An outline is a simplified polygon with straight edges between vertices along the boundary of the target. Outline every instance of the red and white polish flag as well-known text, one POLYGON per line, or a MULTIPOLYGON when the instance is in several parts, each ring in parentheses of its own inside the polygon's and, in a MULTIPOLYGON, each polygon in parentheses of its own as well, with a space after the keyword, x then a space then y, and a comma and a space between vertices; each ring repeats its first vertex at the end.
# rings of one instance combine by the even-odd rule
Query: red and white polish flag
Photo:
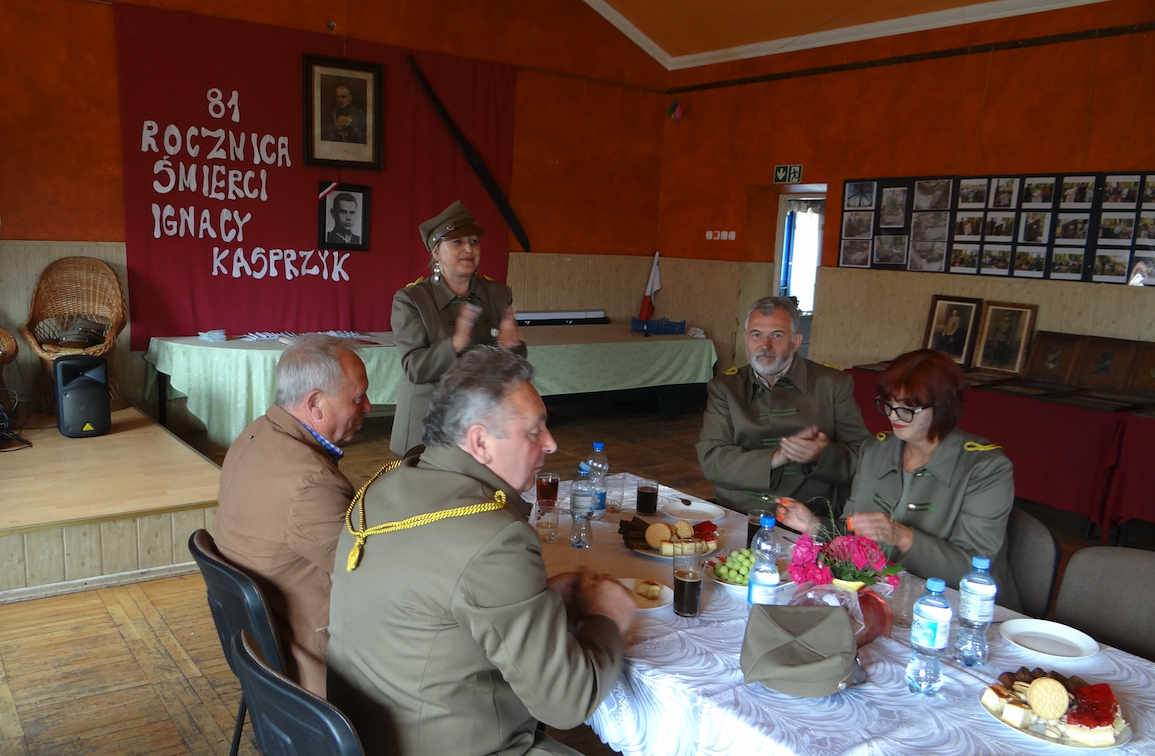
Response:
POLYGON ((659 252, 655 252, 649 277, 644 296, 638 316, 639 320, 652 320, 655 310, 653 299, 657 291, 661 289, 661 278, 659 264, 659 252))

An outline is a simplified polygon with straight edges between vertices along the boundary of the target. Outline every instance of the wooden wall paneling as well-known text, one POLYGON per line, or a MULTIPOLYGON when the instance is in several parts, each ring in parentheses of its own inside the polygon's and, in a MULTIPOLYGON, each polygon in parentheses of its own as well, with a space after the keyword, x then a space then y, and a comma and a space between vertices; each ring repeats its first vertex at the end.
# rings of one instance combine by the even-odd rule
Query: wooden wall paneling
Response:
POLYGON ((50 529, 25 532, 25 561, 28 587, 64 581, 64 546, 62 528, 50 529))
POLYGON ((0 658, 0 751, 6 754, 27 753, 26 746, 22 751, 24 733, 8 681, 7 673, 0 658))
POLYGON ((87 523, 63 528, 64 548, 64 580, 72 580, 97 576, 102 574, 100 531, 99 523, 87 523))
POLYGON ((217 514, 218 508, 215 506, 204 509, 205 523, 204 527, 207 531, 215 536, 217 523, 217 514))
POLYGON ((171 556, 173 565, 191 561, 192 557, 188 550, 188 540, 192 533, 206 526, 206 509, 197 509, 172 513, 172 549, 171 556))
POLYGON ((139 551, 140 568, 158 567, 173 564, 173 518, 171 514, 166 513, 137 518, 138 547, 139 551))
POLYGON ((22 533, 11 533, 0 536, 0 591, 27 587, 24 558, 24 542, 22 533))
POLYGON ((139 569, 141 567, 138 552, 136 522, 131 519, 126 519, 100 523, 103 567, 104 574, 112 574, 139 569))

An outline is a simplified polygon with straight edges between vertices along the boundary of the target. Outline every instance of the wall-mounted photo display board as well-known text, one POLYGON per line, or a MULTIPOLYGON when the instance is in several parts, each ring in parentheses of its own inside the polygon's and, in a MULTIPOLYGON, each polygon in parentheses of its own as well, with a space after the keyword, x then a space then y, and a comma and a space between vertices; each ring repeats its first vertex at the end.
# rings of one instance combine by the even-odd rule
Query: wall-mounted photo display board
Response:
POLYGON ((1106 173, 1074 173, 853 179, 844 182, 839 255, 839 266, 986 276, 1051 279, 1155 286, 1155 170, 1106 173))

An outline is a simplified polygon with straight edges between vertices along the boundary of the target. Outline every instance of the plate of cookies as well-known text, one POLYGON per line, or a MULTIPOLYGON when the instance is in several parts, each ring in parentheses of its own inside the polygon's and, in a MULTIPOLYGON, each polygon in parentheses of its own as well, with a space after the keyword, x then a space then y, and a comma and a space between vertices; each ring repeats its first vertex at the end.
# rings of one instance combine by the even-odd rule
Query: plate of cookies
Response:
POLYGON ((997 682, 986 688, 981 695, 980 703, 987 712, 1005 725, 1034 738, 1073 748, 1092 749, 1112 748, 1131 741, 1131 728, 1124 719, 1110 686, 1106 683, 1090 684, 1078 677, 1067 677, 1058 672, 1022 667, 1018 671, 1001 673, 997 682))
POLYGON ((662 558, 672 558, 675 554, 682 555, 686 544, 679 543, 679 539, 690 538, 697 538, 702 540, 702 554, 712 553, 718 547, 715 536, 716 526, 707 521, 691 525, 687 520, 680 520, 671 524, 663 522, 652 522, 636 517, 628 521, 624 520, 619 523, 619 533, 623 535, 625 545, 633 551, 650 556, 662 558))
POLYGON ((634 601, 637 611, 647 611, 660 609, 671 605, 673 600, 673 589, 657 581, 632 578, 621 578, 617 581, 629 590, 634 601))

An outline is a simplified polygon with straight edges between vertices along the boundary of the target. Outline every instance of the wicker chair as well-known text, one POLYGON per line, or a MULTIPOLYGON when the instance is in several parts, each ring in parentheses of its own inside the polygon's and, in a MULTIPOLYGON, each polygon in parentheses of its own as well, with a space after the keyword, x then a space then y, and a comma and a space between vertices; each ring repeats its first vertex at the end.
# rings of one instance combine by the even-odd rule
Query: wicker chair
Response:
POLYGON ((19 351, 17 341, 11 333, 4 329, 0 328, 0 390, 6 389, 6 385, 4 380, 3 373, 4 367, 9 363, 15 360, 19 351))
MULTIPOLYGON (((126 305, 117 275, 108 264, 98 259, 86 257, 67 257, 54 261, 45 268, 38 281, 32 299, 28 321, 21 332, 31 348, 42 360, 47 376, 35 392, 36 403, 41 411, 55 414, 54 382, 51 375, 55 358, 72 354, 99 356, 111 353, 117 337, 126 325, 127 317, 126 305), (81 316, 107 326, 104 342, 85 348, 62 348, 56 342, 57 336, 81 316)), ((114 410, 127 406, 110 365, 109 380, 111 405, 114 410)))

